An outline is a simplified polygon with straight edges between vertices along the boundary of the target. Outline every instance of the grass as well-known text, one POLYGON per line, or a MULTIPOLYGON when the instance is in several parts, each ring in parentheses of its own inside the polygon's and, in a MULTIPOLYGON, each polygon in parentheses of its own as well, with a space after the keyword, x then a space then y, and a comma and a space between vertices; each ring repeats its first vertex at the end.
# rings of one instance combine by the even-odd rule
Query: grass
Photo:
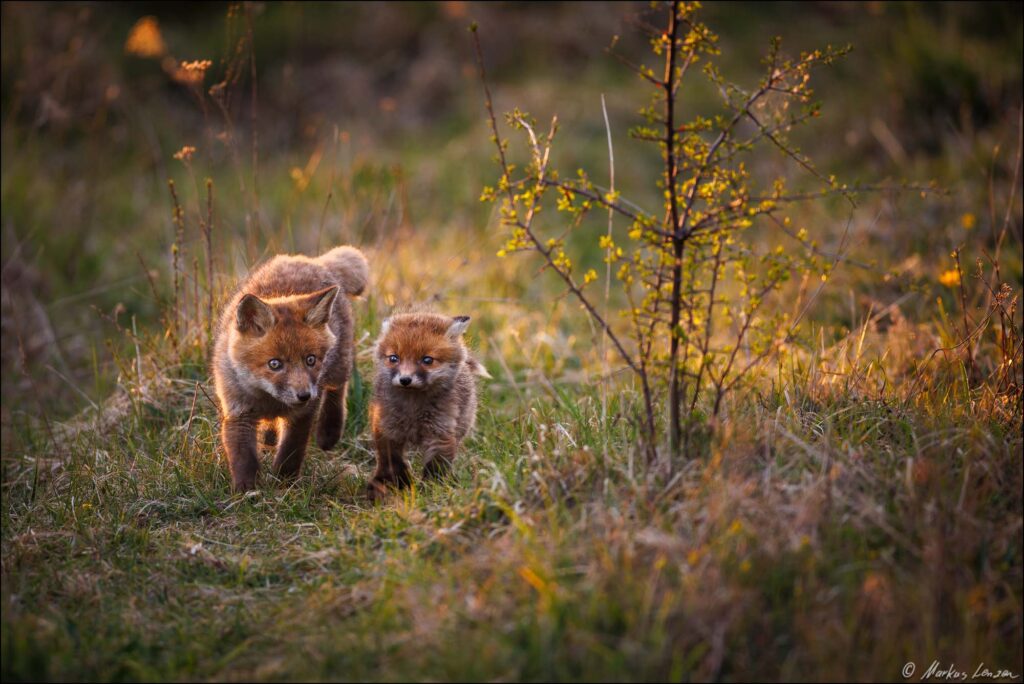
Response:
MULTIPOLYGON (((817 35, 856 45, 853 57, 822 83, 824 130, 805 142, 809 153, 853 177, 938 180, 946 195, 874 194, 858 208, 848 260, 830 279, 800 336, 727 402, 722 419, 685 458, 649 470, 637 442, 637 390, 618 373, 605 386, 595 337, 575 304, 530 260, 494 258, 505 237, 478 192, 493 176, 479 87, 438 44, 466 36, 453 7, 419 6, 413 18, 359 9, 269 7, 256 21, 262 95, 260 228, 245 225, 251 202, 227 149, 218 148, 186 91, 168 88, 157 66, 124 58, 120 47, 135 15, 4 7, 3 247, 2 676, 5 680, 437 680, 891 680, 911 661, 920 675, 934 659, 972 674, 979 663, 1021 674, 1024 642, 1020 371, 1015 395, 986 374, 1001 368, 997 318, 976 338, 973 374, 963 353, 960 290, 942 283, 952 248, 962 244, 965 265, 992 251, 1008 205, 1011 231, 999 258, 1003 280, 1021 292, 1020 191, 1011 202, 1019 115, 1020 34, 996 30, 1010 6, 983 11, 881 6, 884 21, 863 22, 838 9, 802 15, 817 35), (350 240, 366 249, 374 275, 367 297, 355 303, 360 380, 351 387, 349 423, 340 447, 326 454, 313 446, 299 480, 286 485, 263 473, 259 492, 232 497, 207 378, 202 315, 188 314, 190 334, 176 351, 165 334, 172 281, 169 176, 175 178, 187 219, 181 253, 190 313, 192 260, 206 258, 197 220, 205 214, 205 177, 214 179, 216 293, 263 255, 350 240), (469 338, 495 379, 483 385, 477 430, 457 463, 453 484, 422 484, 376 508, 362 497, 374 458, 366 432, 370 347, 383 315, 414 301, 474 317, 469 338), (113 78, 123 92, 102 118, 85 92, 59 100, 82 124, 42 123, 24 114, 34 81, 13 89, 17 77, 42 68, 11 26, 42 42, 85 37, 61 67, 113 78), (290 118, 287 92, 330 72, 333 33, 324 31, 344 10, 360 18, 338 57, 384 70, 343 120, 290 118), (417 83, 401 74, 418 62, 420 81, 451 72, 445 116, 402 100, 417 83), (423 36, 414 59, 369 61, 370 36, 423 36), (951 59, 974 100, 963 120, 956 92, 925 88, 951 59), (186 143, 200 148, 190 168, 171 158, 186 143), (882 144, 881 120, 904 148, 882 144), (940 35, 962 47, 936 56, 940 35), (928 102, 909 105, 890 94, 906 91, 928 102), (377 107, 388 95, 400 101, 394 114, 377 107)), ((642 89, 597 57, 613 29, 556 7, 536 15, 473 6, 493 60, 497 106, 561 114, 560 167, 604 169, 606 148, 598 95, 606 92, 614 128, 625 129, 642 89)), ((795 23, 792 9, 708 9, 739 78, 754 41, 795 23)), ((622 193, 650 206, 657 201, 639 190, 658 162, 624 137, 615 141, 622 193)), ((166 19, 166 37, 184 59, 221 51, 219 24, 199 13, 197 36, 166 19)), ((818 205, 793 218, 833 250, 843 231, 842 208, 818 205)), ((968 314, 984 319, 986 291, 969 275, 964 278, 968 314)))
POLYGON ((260 492, 231 498, 224 463, 214 453, 215 415, 198 408, 187 443, 181 434, 191 400, 185 390, 131 416, 108 435, 78 434, 61 459, 26 459, 6 473, 10 486, 5 513, 3 671, 13 679, 423 679, 607 679, 888 678, 910 659, 1013 664, 1018 660, 1021 490, 1020 432, 982 425, 953 411, 931 413, 849 395, 768 397, 762 407, 742 407, 751 431, 717 436, 706 459, 689 461, 668 484, 648 481, 630 464, 634 441, 624 414, 629 401, 612 404, 615 427, 605 430, 594 392, 572 393, 573 406, 554 396, 525 409, 509 394, 492 391, 454 485, 421 485, 384 507, 367 506, 360 492, 373 464, 364 438, 350 432, 340 453, 312 453, 302 478, 290 487, 265 480, 260 492), (600 457, 607 437, 610 458, 600 457))

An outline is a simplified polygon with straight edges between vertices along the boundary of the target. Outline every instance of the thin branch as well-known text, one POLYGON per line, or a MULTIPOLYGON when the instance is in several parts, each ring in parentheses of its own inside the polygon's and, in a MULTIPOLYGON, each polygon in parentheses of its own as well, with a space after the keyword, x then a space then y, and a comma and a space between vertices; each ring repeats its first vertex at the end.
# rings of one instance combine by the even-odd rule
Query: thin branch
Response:
POLYGON ((610 210, 620 214, 634 221, 639 222, 645 220, 641 216, 627 209, 617 202, 609 202, 602 196, 597 193, 591 192, 587 190, 579 188, 565 182, 551 179, 543 179, 542 181, 545 186, 554 187, 580 196, 597 203, 610 210))

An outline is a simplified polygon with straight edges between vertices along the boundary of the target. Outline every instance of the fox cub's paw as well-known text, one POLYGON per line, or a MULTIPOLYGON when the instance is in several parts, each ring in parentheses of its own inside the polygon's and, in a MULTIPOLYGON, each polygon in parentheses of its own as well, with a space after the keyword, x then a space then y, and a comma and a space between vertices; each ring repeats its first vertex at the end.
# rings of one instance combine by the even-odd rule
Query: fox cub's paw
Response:
POLYGON ((342 433, 343 425, 339 418, 322 415, 318 421, 316 431, 316 436, 317 444, 322 450, 327 451, 336 445, 339 441, 342 433))
POLYGON ((411 476, 408 468, 406 468, 393 475, 377 475, 368 483, 366 491, 367 496, 371 503, 378 503, 392 493, 398 490, 410 487, 412 483, 411 476))
POLYGON ((452 471, 451 463, 443 458, 437 457, 427 462, 423 468, 423 477, 426 480, 441 481, 453 481, 454 477, 452 471))
POLYGON ((375 478, 368 483, 366 489, 366 495, 369 501, 373 504, 379 503, 386 498, 391 490, 387 482, 375 478))
POLYGON ((235 477, 233 479, 231 491, 233 495, 243 495, 251 491, 256 490, 256 479, 255 474, 251 476, 235 477))

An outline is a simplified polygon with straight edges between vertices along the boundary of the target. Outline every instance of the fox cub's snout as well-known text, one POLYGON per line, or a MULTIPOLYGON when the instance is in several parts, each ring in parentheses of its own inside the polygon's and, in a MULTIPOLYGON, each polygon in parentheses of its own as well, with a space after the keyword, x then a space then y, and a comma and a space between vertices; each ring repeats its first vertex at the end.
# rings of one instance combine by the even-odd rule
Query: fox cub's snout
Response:
POLYGON ((470 322, 469 316, 452 317, 431 313, 397 314, 385 322, 375 348, 377 372, 370 412, 371 423, 377 454, 377 467, 368 491, 373 499, 382 494, 388 486, 406 486, 412 481, 403 454, 406 447, 422 447, 425 477, 436 477, 448 472, 459 446, 474 425, 477 402, 475 376, 489 377, 485 369, 468 352, 462 337, 470 322))
POLYGON ((253 489, 258 469, 257 429, 265 429, 264 442, 278 445, 273 469, 284 478, 299 473, 314 422, 318 445, 326 451, 339 441, 345 421, 345 399, 354 356, 352 308, 348 297, 362 294, 368 279, 368 264, 360 250, 342 245, 316 258, 294 255, 279 255, 266 262, 243 281, 221 315, 211 363, 222 415, 221 437, 228 457, 234 491, 253 489))

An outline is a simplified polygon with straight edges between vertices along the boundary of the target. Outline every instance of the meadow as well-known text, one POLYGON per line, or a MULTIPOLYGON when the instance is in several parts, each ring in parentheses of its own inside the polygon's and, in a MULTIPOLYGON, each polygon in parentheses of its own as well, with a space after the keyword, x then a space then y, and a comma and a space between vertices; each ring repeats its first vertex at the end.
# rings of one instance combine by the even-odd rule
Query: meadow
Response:
MULTIPOLYGON (((773 314, 807 302, 798 325, 722 399, 700 392, 687 416, 685 450, 669 445, 664 386, 656 396, 658 440, 645 435, 643 390, 561 278, 536 253, 507 253, 511 228, 487 196, 500 177, 470 25, 476 25, 499 130, 518 169, 529 167, 527 139, 501 116, 518 108, 560 127, 550 162, 570 178, 581 168, 604 192, 614 168, 616 193, 655 215, 662 211, 659 149, 630 136, 651 89, 623 63, 656 63, 644 27, 662 24, 664 9, 643 3, 442 3, 109 5, 4 3, 2 26, 2 561, 2 679, 6 680, 920 680, 952 667, 974 679, 1018 681, 1024 669, 1024 495, 1021 146, 1023 33, 1020 4, 708 4, 699 15, 719 36, 717 64, 729 81, 754 86, 774 35, 786 54, 848 44, 850 53, 812 74, 820 112, 791 138, 820 174, 868 191, 801 202, 788 216, 809 240, 757 223, 744 235, 751 249, 788 255, 809 247, 817 259, 765 300, 773 314), (257 492, 232 495, 207 361, 212 318, 239 278, 269 254, 318 252, 351 243, 368 254, 372 282, 355 309, 357 363, 343 443, 329 453, 312 446, 300 478, 280 483, 264 467, 257 492), (373 506, 363 493, 375 459, 367 428, 373 342, 390 312, 416 306, 473 317, 467 340, 494 378, 483 383, 476 431, 456 463, 453 482, 421 483, 373 506)), ((629 221, 596 209, 569 232, 553 207, 538 222, 587 271, 601 312, 631 307, 604 262, 606 230, 625 246, 629 221)), ((752 179, 788 178, 794 191, 812 193, 817 179, 786 159, 754 147, 748 161, 752 179)), ((679 96, 687 116, 709 115, 721 94, 698 73, 679 96)))

